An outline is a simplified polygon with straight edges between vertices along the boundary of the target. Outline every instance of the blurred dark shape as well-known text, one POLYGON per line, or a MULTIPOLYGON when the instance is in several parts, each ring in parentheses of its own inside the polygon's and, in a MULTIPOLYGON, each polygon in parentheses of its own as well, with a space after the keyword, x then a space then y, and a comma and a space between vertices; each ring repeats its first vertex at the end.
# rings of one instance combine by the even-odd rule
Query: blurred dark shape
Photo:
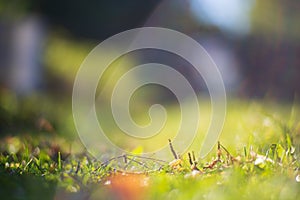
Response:
POLYGON ((227 93, 233 94, 239 89, 239 85, 241 81, 240 66, 240 58, 237 54, 234 48, 234 43, 233 45, 232 40, 225 36, 221 35, 217 33, 218 34, 199 34, 197 41, 203 46, 218 68, 222 77, 227 93))
POLYGON ((0 86, 6 82, 7 76, 9 69, 9 64, 11 60, 11 44, 10 46, 11 40, 11 24, 7 22, 0 19, 0 86))
POLYGON ((39 117, 36 121, 36 125, 39 130, 42 130, 48 132, 53 133, 54 131, 53 125, 45 118, 43 117, 39 117))
POLYGON ((300 94, 300 43, 296 43, 287 39, 283 38, 277 40, 271 40, 269 41, 256 35, 252 35, 242 40, 237 52, 242 64, 241 71, 243 78, 239 93, 243 95, 260 98, 265 97, 273 97, 279 99, 286 99, 293 100, 296 94, 300 94))
POLYGON ((295 96, 300 95, 300 26, 297 25, 300 23, 300 15, 299 10, 300 6, 300 2, 295 0, 286 1, 284 4, 280 1, 267 0, 263 1, 256 1, 252 10, 252 32, 246 37, 235 42, 237 47, 236 51, 241 61, 241 72, 243 77, 243 81, 241 85, 240 92, 242 95, 261 98, 264 97, 290 100, 294 100, 295 96))
MULTIPOLYGON (((300 23, 300 15, 298 11, 300 7, 300 1, 292 0, 282 4, 278 1, 267 0, 253 3, 251 12, 249 12, 251 25, 249 34, 244 32, 240 34, 221 31, 222 26, 215 26, 204 23, 205 19, 205 13, 201 13, 197 14, 197 19, 200 23, 195 22, 189 10, 189 6, 194 6, 187 1, 176 1, 164 0, 153 12, 146 22, 146 26, 160 26, 174 29, 185 33, 191 36, 204 46, 216 63, 220 70, 224 80, 227 91, 234 91, 238 94, 244 97, 259 98, 273 98, 285 100, 293 100, 300 90, 300 27, 296 25, 300 23)), ((218 1, 211 1, 210 5, 214 4, 218 4, 218 1)), ((199 77, 195 76, 193 80, 202 80, 199 77)), ((192 77, 193 72, 187 73, 192 77)), ((214 9, 210 12, 216 12, 214 9)), ((201 7, 197 9, 203 10, 201 7)), ((236 28, 233 30, 240 30, 236 28)))
POLYGON ((15 173, 7 173, 7 171, 2 164, 0 167, 1 176, 0 183, 1 186, 0 191, 2 198, 9 199, 40 199, 41 197, 46 200, 46 199, 53 200, 56 191, 57 185, 57 181, 49 180, 45 181, 45 177, 28 174, 24 174, 20 175, 15 173))
POLYGON ((50 29, 55 28, 66 30, 71 35, 83 38, 92 38, 102 40, 119 32, 132 28, 143 25, 144 21, 153 8, 159 1, 152 0, 144 2, 136 0, 127 2, 114 0, 109 2, 105 1, 92 0, 88 2, 74 1, 68 0, 62 1, 54 0, 50 1, 44 0, 40 1, 36 0, 18 1, 19 0, 5 3, 0 3, 2 10, 0 8, 0 15, 2 18, 0 21, 0 46, 1 70, 1 84, 5 84, 11 89, 21 96, 25 96, 37 91, 43 85, 50 82, 43 79, 43 50, 47 35, 46 24, 50 26, 50 29))
POLYGON ((57 0, 53 0, 49 1, 45 0, 40 1, 36 0, 37 9, 47 17, 50 23, 56 26, 61 26, 68 30, 71 33, 78 37, 91 38, 103 40, 115 34, 129 29, 143 26, 146 19, 160 0, 149 0, 145 1, 135 0, 126 1, 114 0, 109 1, 99 0, 91 0, 86 2, 82 1, 64 0, 65 1, 57 0))
MULTIPOLYGON (((168 28, 179 31, 188 35, 201 44, 209 54, 217 66, 223 78, 225 86, 228 92, 232 92, 236 90, 239 80, 239 62, 233 47, 234 47, 233 42, 228 35, 225 35, 217 26, 200 23, 198 21, 192 14, 190 1, 170 0, 164 0, 159 4, 148 18, 144 26, 154 26, 168 28)), ((192 65, 182 58, 178 59, 178 55, 169 56, 162 52, 152 53, 152 55, 148 52, 141 56, 143 61, 149 62, 149 57, 151 62, 163 63, 172 67, 179 71, 182 74, 189 80, 193 88, 198 92, 207 92, 206 84, 200 74, 196 71, 192 65)), ((208 77, 213 80, 215 77, 208 77)))

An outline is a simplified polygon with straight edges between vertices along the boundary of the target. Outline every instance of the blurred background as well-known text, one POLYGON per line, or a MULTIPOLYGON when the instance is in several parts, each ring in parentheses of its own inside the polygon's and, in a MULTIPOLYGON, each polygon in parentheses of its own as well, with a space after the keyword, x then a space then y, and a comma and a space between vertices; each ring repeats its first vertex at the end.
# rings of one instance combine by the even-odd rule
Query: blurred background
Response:
MULTIPOLYGON (((254 99, 267 99, 273 101, 288 102, 296 100, 300 90, 300 12, 300 2, 296 0, 283 1, 275 0, 266 0, 262 1, 248 0, 151 0, 144 1, 136 0, 125 1, 117 0, 106 1, 92 0, 87 2, 70 0, 0 0, 0 134, 14 134, 33 131, 55 133, 60 132, 73 137, 75 132, 72 116, 71 106, 72 88, 76 73, 84 59, 93 48, 102 41, 119 32, 138 27, 149 26, 157 26, 174 29, 189 35, 203 45, 216 63, 223 77, 229 98, 254 99)), ((182 73, 189 79, 196 91, 205 91, 206 87, 201 77, 190 67, 182 67, 188 64, 182 60, 176 60, 173 55, 162 52, 149 50, 142 52, 134 52, 124 60, 130 66, 151 61, 168 64, 182 73)), ((166 90, 153 87, 149 94, 142 93, 140 96, 147 99, 147 105, 157 101, 169 102, 174 97, 166 90)), ((100 97, 100 101, 104 105, 109 101, 105 95, 100 97)), ((118 78, 112 78, 111 85, 118 78)), ((142 105, 146 101, 139 101, 142 105)))

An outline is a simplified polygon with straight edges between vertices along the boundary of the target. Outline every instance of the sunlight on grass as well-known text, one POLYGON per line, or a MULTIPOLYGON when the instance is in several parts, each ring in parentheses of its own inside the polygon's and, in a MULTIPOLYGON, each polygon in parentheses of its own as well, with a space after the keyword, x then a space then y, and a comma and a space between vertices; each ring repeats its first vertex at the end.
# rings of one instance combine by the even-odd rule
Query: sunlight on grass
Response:
MULTIPOLYGON (((70 198, 118 198, 123 195, 136 196, 137 191, 143 190, 146 195, 140 198, 147 199, 251 199, 255 198, 268 199, 296 199, 300 194, 298 189, 299 185, 297 178, 299 174, 299 133, 300 129, 299 120, 299 104, 278 104, 274 102, 253 101, 249 102, 233 99, 228 102, 227 115, 223 131, 219 140, 226 150, 215 147, 211 153, 202 160, 197 153, 203 140, 203 134, 208 127, 209 118, 211 111, 208 101, 200 100, 201 119, 199 133, 189 150, 195 151, 197 168, 191 169, 187 154, 179 151, 180 147, 173 143, 173 148, 180 156, 180 161, 172 162, 174 158, 168 144, 168 139, 173 137, 177 126, 179 110, 176 104, 166 107, 169 113, 169 123, 162 131, 163 135, 156 138, 162 145, 167 144, 169 156, 161 161, 151 158, 126 155, 105 155, 107 162, 100 162, 91 157, 85 150, 74 132, 72 133, 73 128, 65 129, 60 126, 54 125, 55 133, 48 130, 41 130, 32 126, 28 125, 26 134, 19 130, 22 135, 12 134, 13 129, 8 129, 0 144, 0 161, 1 187, 0 192, 5 196, 17 197, 21 195, 28 197, 34 197, 47 190, 44 197, 52 199, 55 195, 57 199, 70 198), (72 140, 66 139, 65 134, 73 134, 72 140), (32 185, 22 184, 26 181, 32 185), (131 181, 131 186, 127 185, 131 181)), ((137 119, 137 123, 149 123, 147 112, 133 112, 133 118, 137 119)), ((140 153, 144 148, 139 148, 139 144, 133 142, 127 146, 129 151, 140 153)), ((21 112, 12 109, 8 105, 3 108, 7 114, 17 117, 13 114, 21 112)), ((115 142, 120 142, 120 133, 114 126, 108 126, 113 133, 117 135, 115 142)), ((70 115, 70 110, 66 109, 57 119, 70 115)), ((72 122, 65 120, 62 124, 70 127, 74 126, 72 122)), ((137 111, 143 110, 147 111, 147 106, 142 105, 137 111)), ((30 106, 36 102, 32 100, 23 105, 30 106)), ((50 115, 52 110, 44 110, 44 115, 50 115)), ((57 104, 48 100, 48 106, 57 104)), ((22 109, 23 114, 28 114, 27 109, 22 109)), ((49 123, 57 124, 54 118, 49 123)), ((152 145, 145 143, 146 148, 152 145)), ((114 134, 110 137, 114 140, 114 134)), ((111 123, 108 118, 107 124, 111 123)), ((40 112, 39 108, 35 112, 40 112)))

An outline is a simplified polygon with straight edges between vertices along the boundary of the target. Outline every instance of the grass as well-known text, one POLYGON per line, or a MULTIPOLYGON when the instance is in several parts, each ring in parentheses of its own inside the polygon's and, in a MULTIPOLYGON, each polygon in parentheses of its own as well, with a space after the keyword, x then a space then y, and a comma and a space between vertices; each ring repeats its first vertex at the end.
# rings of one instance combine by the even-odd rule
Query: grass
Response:
MULTIPOLYGON (((8 105, 11 101, 7 100, 6 104, 2 102, 2 108, 1 120, 11 125, 4 129, 0 145, 0 196, 6 199, 66 199, 256 199, 298 199, 300 195, 299 149, 300 141, 300 117, 298 112, 299 108, 298 104, 279 103, 258 101, 247 101, 229 100, 227 117, 220 140, 220 144, 215 146, 213 151, 203 159, 198 158, 197 151, 194 159, 192 155, 190 160, 187 152, 177 158, 161 160, 131 155, 113 155, 106 161, 97 161, 83 148, 72 127, 70 108, 67 108, 57 116, 53 112, 56 104, 35 108, 36 100, 30 100, 31 115, 27 109, 16 110, 8 105), (33 123, 30 117, 23 123, 24 116, 37 116, 39 124, 33 123), (51 120, 46 119, 45 116, 50 116, 51 120), (15 128, 14 123, 21 128, 15 128), (43 112, 41 117, 38 113, 43 112)), ((173 148, 176 153, 178 148, 173 144, 173 148)), ((172 158, 172 149, 170 153, 172 158)))

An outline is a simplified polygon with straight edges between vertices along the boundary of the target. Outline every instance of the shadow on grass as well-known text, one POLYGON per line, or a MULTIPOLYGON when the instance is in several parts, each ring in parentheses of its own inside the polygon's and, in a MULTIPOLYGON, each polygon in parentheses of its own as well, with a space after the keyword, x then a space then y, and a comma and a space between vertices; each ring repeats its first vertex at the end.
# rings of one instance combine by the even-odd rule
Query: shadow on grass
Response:
POLYGON ((56 185, 57 185, 56 181, 48 181, 43 177, 33 175, 25 174, 22 175, 18 174, 14 174, 13 172, 7 173, 6 169, 2 165, 0 168, 0 177, 1 175, 0 183, 1 187, 0 188, 0 192, 1 198, 6 199, 43 199, 54 199, 56 189, 56 185))

